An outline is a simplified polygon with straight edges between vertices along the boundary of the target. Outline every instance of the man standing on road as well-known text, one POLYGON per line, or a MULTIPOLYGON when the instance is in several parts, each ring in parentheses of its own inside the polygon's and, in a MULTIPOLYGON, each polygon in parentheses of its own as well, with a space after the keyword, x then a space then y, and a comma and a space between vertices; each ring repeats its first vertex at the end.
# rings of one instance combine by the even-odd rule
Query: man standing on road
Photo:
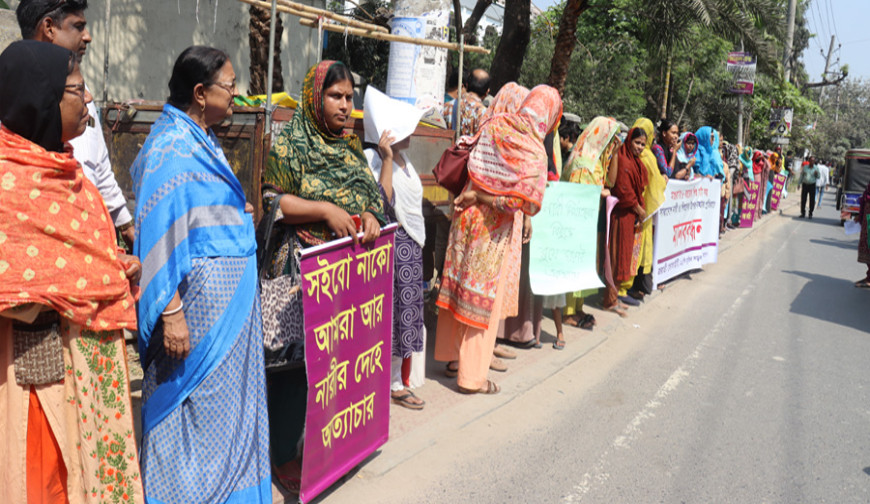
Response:
POLYGON ((821 205, 822 196, 829 181, 830 173, 830 169, 825 163, 818 164, 819 176, 816 183, 816 209, 821 205))
MULTIPOLYGON (((72 51, 81 63, 91 39, 84 13, 88 6, 86 0, 22 0, 15 12, 23 38, 52 43, 72 51)), ((95 105, 88 102, 87 107, 94 124, 88 125, 84 134, 71 141, 75 158, 82 166, 84 174, 98 189, 110 213, 116 227, 131 250, 134 238, 133 218, 126 206, 126 200, 114 176, 95 105)))
POLYGON ((812 219, 813 213, 815 206, 816 182, 819 177, 819 170, 816 164, 814 156, 810 156, 808 160, 808 164, 803 168, 800 176, 801 190, 800 218, 806 217, 806 204, 808 195, 810 200, 809 211, 809 218, 812 219))

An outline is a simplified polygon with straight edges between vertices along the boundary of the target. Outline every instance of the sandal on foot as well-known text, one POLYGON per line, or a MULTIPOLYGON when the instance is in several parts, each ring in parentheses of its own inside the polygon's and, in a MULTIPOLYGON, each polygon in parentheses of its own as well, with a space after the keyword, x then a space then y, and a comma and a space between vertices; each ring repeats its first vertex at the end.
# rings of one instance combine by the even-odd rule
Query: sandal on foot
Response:
POLYGON ((542 348, 542 344, 538 341, 535 341, 533 348, 537 349, 541 349, 542 348))
POLYGON ((572 316, 564 317, 562 323, 565 325, 573 326, 574 327, 578 327, 581 323, 582 319, 579 318, 575 315, 570 315, 572 316))
POLYGON ((403 394, 398 396, 391 396, 391 400, 395 403, 409 409, 416 410, 422 410, 425 404, 425 401, 420 400, 412 391, 405 389, 403 394), (421 401, 419 403, 411 402, 410 399, 413 398, 421 401))
POLYGON ((866 279, 863 279, 858 281, 853 285, 857 288, 861 288, 866 289, 870 288, 870 280, 866 279))
POLYGON ((496 345, 493 352, 494 356, 500 358, 505 359, 509 359, 509 360, 517 358, 517 354, 511 350, 501 345, 496 345))
POLYGON ((486 385, 481 388, 476 390, 459 387, 459 392, 466 394, 485 394, 490 395, 499 393, 500 387, 495 383, 491 380, 487 380, 486 385))
POLYGON ((564 339, 557 339, 552 345, 555 350, 562 350, 565 348, 566 342, 564 339))
POLYGON ((499 372, 506 372, 508 368, 500 359, 493 357, 489 366, 491 370, 499 372))
POLYGON ((597 323, 593 315, 589 314, 585 314, 579 326, 583 329, 592 330, 597 323))
POLYGON ((449 378, 454 378, 458 376, 458 368, 452 368, 451 366, 452 362, 448 362, 446 365, 444 374, 449 378))

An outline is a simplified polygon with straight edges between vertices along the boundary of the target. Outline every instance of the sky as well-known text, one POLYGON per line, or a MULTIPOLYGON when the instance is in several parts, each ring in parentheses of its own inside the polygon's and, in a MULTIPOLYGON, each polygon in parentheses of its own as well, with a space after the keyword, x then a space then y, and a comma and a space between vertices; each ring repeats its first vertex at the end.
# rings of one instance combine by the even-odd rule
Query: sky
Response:
MULTIPOLYGON (((819 81, 825 65, 825 56, 822 52, 827 53, 832 35, 836 38, 832 59, 831 68, 835 70, 848 63, 850 77, 870 78, 870 58, 867 54, 870 50, 870 30, 868 30, 868 0, 811 0, 807 14, 809 31, 817 35, 810 40, 809 48, 803 53, 803 60, 811 81, 819 81)), ((533 0, 534 4, 544 10, 558 2, 558 0, 533 0)))

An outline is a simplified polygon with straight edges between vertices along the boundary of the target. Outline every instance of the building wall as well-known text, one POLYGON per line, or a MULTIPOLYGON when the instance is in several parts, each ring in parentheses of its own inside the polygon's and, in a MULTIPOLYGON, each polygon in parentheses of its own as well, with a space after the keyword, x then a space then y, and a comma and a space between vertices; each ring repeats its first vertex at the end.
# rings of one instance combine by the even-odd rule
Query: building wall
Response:
MULTIPOLYGON (((149 100, 164 100, 168 94, 168 83, 175 59, 187 47, 193 45, 209 45, 228 51, 236 73, 240 93, 247 94, 250 80, 249 5, 234 0, 90 0, 86 15, 93 40, 82 64, 83 74, 97 101, 101 101, 106 89, 108 101, 149 100), (109 49, 109 69, 107 86, 104 77, 104 59, 107 45, 109 49), (107 31, 106 14, 107 1, 111 3, 111 14, 107 31)), ((306 72, 317 60, 317 31, 300 25, 296 16, 281 14, 285 31, 281 40, 282 62, 286 91, 299 96, 306 72)), ((326 0, 296 0, 323 8, 326 0)), ((13 0, 9 4, 14 10, 20 2, 13 0)))

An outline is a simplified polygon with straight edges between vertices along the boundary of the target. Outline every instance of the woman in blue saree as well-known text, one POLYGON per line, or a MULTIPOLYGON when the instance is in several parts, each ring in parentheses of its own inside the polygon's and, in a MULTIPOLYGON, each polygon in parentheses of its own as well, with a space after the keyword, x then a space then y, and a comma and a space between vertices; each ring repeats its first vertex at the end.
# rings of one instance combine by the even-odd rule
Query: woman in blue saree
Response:
POLYGON ((254 228, 242 188, 232 171, 210 127, 229 117, 235 91, 235 75, 226 53, 212 48, 195 46, 185 50, 176 61, 170 83, 170 97, 131 168, 137 205, 135 253, 143 261, 142 294, 138 307, 140 356, 144 369, 141 463, 147 503, 248 503, 271 502, 271 487, 262 328, 257 281, 254 228))

